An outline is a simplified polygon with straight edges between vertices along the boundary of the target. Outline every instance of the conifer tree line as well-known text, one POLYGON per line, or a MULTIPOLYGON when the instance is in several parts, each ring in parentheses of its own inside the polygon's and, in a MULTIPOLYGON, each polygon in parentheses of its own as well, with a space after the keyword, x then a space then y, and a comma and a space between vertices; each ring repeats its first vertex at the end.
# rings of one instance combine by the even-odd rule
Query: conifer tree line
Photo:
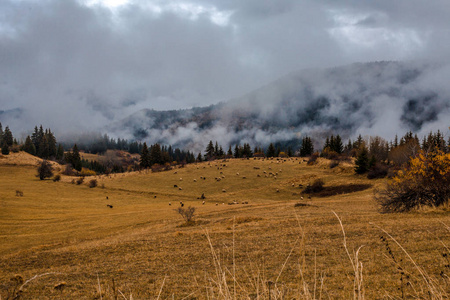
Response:
POLYGON ((179 148, 173 149, 172 146, 162 146, 158 143, 153 144, 148 147, 146 141, 142 145, 142 149, 140 155, 140 167, 145 168, 149 168, 155 165, 163 165, 174 164, 182 163, 180 164, 192 163, 196 161, 194 154, 189 151, 180 150, 179 148))
POLYGON ((315 155, 334 160, 344 159, 348 157, 356 157, 356 163, 355 172, 362 174, 381 164, 390 165, 402 165, 421 150, 426 151, 437 149, 445 153, 450 153, 450 137, 446 139, 445 135, 441 131, 431 132, 420 140, 417 135, 410 131, 400 138, 396 135, 393 141, 388 141, 378 136, 364 138, 360 135, 354 140, 349 139, 345 145, 340 135, 331 135, 326 137, 322 148, 317 149, 313 146, 318 144, 312 137, 306 136, 301 139, 301 148, 293 150, 289 147, 283 149, 280 143, 270 143, 265 149, 259 145, 252 147, 249 143, 228 145, 228 149, 223 147, 216 141, 210 140, 203 153, 201 152, 196 156, 191 152, 156 143, 149 146, 145 143, 136 141, 130 142, 124 139, 114 139, 105 134, 93 141, 73 145, 57 143, 55 136, 50 128, 44 129, 42 125, 34 127, 34 131, 22 141, 18 142, 8 126, 4 127, 0 124, 0 147, 3 155, 21 150, 45 159, 52 159, 70 164, 76 171, 86 167, 98 173, 104 173, 113 170, 119 172, 123 171, 123 167, 116 165, 106 166, 98 162, 82 160, 79 151, 97 154, 105 153, 108 149, 120 150, 141 154, 137 167, 148 168, 157 165, 164 165, 176 163, 189 163, 210 160, 228 158, 275 157, 308 156, 315 155))

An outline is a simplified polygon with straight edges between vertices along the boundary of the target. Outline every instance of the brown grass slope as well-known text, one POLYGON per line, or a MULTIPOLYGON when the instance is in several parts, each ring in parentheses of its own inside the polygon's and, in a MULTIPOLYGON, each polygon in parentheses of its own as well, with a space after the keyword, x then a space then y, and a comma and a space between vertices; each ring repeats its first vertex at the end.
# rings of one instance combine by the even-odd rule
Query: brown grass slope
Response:
POLYGON ((22 296, 26 299, 209 299, 279 299, 283 298, 306 299, 345 299, 357 297, 369 299, 392 298, 448 298, 448 253, 450 217, 444 208, 405 214, 379 214, 373 199, 373 188, 382 186, 383 180, 370 181, 353 173, 353 166, 345 163, 330 170, 328 161, 320 160, 317 165, 308 166, 301 159, 265 160, 259 159, 204 162, 161 173, 139 172, 96 177, 102 187, 90 188, 85 184, 75 186, 67 176, 60 182, 38 180, 34 164, 3 164, 0 158, 0 298, 11 296, 15 286, 22 286, 22 296), (300 199, 302 187, 318 178, 323 179, 326 186, 340 194, 300 199), (183 220, 175 211, 180 202, 197 208, 194 226, 182 226, 183 220), (358 257, 362 267, 362 288, 355 288, 355 254, 361 245, 358 257), (353 192, 343 187, 350 184, 368 185, 373 187, 353 192), (334 212, 342 219, 350 257, 345 251, 343 233, 334 212), (407 252, 403 251, 383 230, 389 233, 407 252), (204 206, 199 198, 203 193, 206 197, 204 206), (19 283, 16 274, 20 275, 24 282, 19 283), (16 195, 16 190, 23 191, 23 196, 16 195))

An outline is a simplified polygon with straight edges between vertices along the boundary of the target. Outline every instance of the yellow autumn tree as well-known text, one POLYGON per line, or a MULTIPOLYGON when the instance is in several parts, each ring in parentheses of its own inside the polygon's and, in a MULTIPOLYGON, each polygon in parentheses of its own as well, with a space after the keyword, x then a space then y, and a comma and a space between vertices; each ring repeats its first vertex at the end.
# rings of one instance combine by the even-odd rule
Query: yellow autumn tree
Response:
POLYGON ((435 207, 447 204, 450 196, 450 154, 437 150, 429 152, 422 151, 417 155, 409 160, 407 166, 396 174, 383 190, 378 190, 375 197, 383 212, 404 212, 424 206, 430 206, 435 207))

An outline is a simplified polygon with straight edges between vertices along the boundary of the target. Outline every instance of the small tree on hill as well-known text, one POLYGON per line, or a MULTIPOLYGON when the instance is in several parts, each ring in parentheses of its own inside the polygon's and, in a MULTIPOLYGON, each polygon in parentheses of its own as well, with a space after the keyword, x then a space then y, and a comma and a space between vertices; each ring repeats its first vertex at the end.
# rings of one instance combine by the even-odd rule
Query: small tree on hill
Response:
POLYGON ((358 174, 362 174, 366 173, 369 169, 369 162, 368 151, 366 147, 362 147, 362 148, 359 153, 355 163, 356 164, 355 168, 355 172, 358 174))
POLYGON ((27 136, 25 143, 23 147, 23 151, 24 151, 32 155, 36 155, 36 149, 30 137, 31 136, 27 136))
POLYGON ((4 132, 3 131, 3 136, 2 140, 9 146, 12 146, 14 142, 14 139, 11 131, 8 126, 6 126, 4 132))
POLYGON ((312 141, 310 137, 306 137, 302 139, 302 145, 300 149, 300 156, 303 157, 312 155, 314 152, 314 147, 312 141))
POLYGON ((5 140, 2 140, 0 147, 1 147, 1 153, 4 155, 8 155, 10 152, 9 147, 5 140))
POLYGON ((150 153, 148 149, 147 144, 144 142, 141 154, 140 161, 140 166, 144 168, 148 168, 151 166, 150 159, 150 153))
POLYGON ((277 151, 274 146, 271 142, 267 150, 266 156, 269 157, 276 157, 277 151))
POLYGON ((39 165, 37 170, 38 172, 37 178, 38 177, 41 179, 39 180, 43 180, 46 178, 51 178, 53 175, 53 169, 51 165, 47 160, 43 160, 39 165))
POLYGON ((214 144, 213 144, 212 140, 210 140, 205 150, 206 154, 205 153, 206 160, 210 160, 213 159, 215 152, 214 144))

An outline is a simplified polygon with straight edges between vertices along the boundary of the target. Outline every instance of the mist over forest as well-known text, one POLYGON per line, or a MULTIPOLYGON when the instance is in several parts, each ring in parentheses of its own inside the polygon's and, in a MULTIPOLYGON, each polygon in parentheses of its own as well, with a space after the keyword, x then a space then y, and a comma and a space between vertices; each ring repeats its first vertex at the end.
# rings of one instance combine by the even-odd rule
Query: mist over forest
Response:
POLYGON ((187 147, 189 149, 200 150, 204 148, 209 140, 215 140, 224 145, 231 145, 245 143, 266 147, 270 142, 289 143, 300 142, 302 136, 313 136, 317 142, 322 142, 328 134, 339 134, 345 138, 354 138, 359 135, 377 135, 390 140, 408 130, 423 135, 435 130, 446 130, 450 114, 450 89, 446 83, 450 70, 448 65, 419 62, 374 62, 372 63, 359 63, 333 68, 304 70, 292 73, 241 97, 215 105, 182 110, 160 111, 149 109, 143 109, 115 123, 110 127, 111 133, 133 139, 187 147))

